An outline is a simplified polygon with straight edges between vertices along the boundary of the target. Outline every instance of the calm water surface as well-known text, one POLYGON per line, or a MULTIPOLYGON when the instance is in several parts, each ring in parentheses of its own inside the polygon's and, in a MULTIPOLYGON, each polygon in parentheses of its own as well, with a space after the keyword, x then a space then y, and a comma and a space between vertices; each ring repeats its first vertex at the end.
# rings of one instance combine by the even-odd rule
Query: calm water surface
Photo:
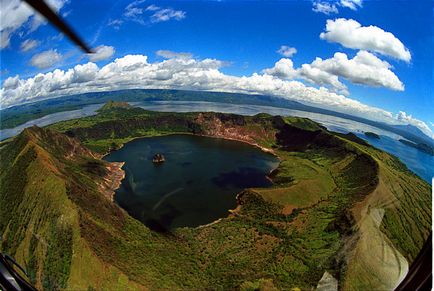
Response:
POLYGON ((37 119, 31 120, 25 123, 14 128, 11 128, 0 130, 0 141, 16 135, 26 128, 31 126, 36 125, 40 127, 46 126, 57 122, 62 121, 85 117, 87 116, 96 115, 97 113, 96 111, 105 104, 93 104, 91 105, 87 105, 80 109, 68 111, 60 112, 49 114, 37 119))
POLYGON ((431 183, 434 176, 434 156, 431 156, 412 147, 405 145, 398 140, 406 138, 391 132, 384 130, 362 123, 338 117, 316 113, 267 106, 245 105, 207 102, 175 101, 156 101, 154 102, 138 102, 133 105, 149 110, 168 112, 190 112, 209 111, 240 114, 245 115, 254 115, 260 113, 268 113, 272 115, 295 116, 308 118, 322 124, 329 130, 344 133, 352 132, 361 138, 367 141, 374 146, 398 157, 411 170, 429 183, 431 183), (363 134, 368 131, 373 132, 381 136, 381 139, 369 138, 363 134))
MULTIPOLYGON (((267 106, 245 105, 212 102, 190 101, 155 101, 151 102, 133 102, 130 104, 149 110, 167 112, 189 112, 210 111, 228 113, 233 113, 247 115, 254 115, 262 112, 274 115, 293 116, 306 117, 322 124, 330 130, 344 133, 353 132, 376 147, 397 156, 400 160, 406 164, 408 168, 430 183, 434 173, 434 157, 399 142, 403 137, 393 133, 368 125, 358 122, 337 117, 316 113, 267 106), (382 137, 379 140, 367 137, 362 133, 369 131, 376 133, 382 137)), ((43 126, 60 121, 92 115, 96 114, 96 110, 100 108, 102 104, 88 105, 82 109, 51 114, 41 118, 31 121, 12 129, 0 130, 0 140, 16 135, 25 128, 34 124, 43 126)))
POLYGON ((138 139, 128 143, 121 149, 112 153, 104 158, 108 161, 125 161, 124 169, 127 174, 116 194, 115 198, 116 202, 134 217, 155 230, 163 230, 186 226, 196 226, 209 223, 217 219, 228 215, 228 210, 236 207, 236 194, 244 188, 255 187, 265 187, 271 185, 266 176, 270 171, 278 166, 277 158, 254 147, 240 142, 187 135, 171 135, 167 136, 138 139), (159 165, 153 165, 152 160, 154 153, 162 153, 167 161, 159 165))

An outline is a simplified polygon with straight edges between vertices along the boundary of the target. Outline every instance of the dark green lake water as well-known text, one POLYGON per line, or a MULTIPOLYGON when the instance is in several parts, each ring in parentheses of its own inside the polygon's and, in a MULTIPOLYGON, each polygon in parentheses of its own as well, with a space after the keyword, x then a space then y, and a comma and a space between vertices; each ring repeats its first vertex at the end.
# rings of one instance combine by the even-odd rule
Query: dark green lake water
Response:
POLYGON ((277 158, 254 147, 240 142, 187 135, 171 135, 167 136, 138 139, 128 143, 121 149, 112 153, 104 158, 108 161, 124 161, 125 178, 120 187, 116 192, 115 201, 131 215, 153 229, 158 230, 168 230, 178 227, 188 226, 193 227, 209 223, 217 219, 228 215, 228 210, 236 207, 236 194, 245 188, 254 187, 266 187, 272 185, 265 176, 279 164, 277 158), (157 166, 152 163, 152 158, 155 153, 162 153, 167 161, 157 166))

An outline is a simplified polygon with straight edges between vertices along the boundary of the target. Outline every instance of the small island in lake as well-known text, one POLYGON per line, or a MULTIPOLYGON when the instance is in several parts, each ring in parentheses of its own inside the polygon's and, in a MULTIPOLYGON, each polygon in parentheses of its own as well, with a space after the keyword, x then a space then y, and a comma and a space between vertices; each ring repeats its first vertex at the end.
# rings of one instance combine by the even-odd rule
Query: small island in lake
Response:
POLYGON ((165 162, 165 158, 162 154, 158 153, 156 154, 155 154, 152 161, 157 164, 165 162))
POLYGON ((380 139, 380 136, 378 134, 371 132, 364 132, 364 134, 368 137, 379 139, 380 139))

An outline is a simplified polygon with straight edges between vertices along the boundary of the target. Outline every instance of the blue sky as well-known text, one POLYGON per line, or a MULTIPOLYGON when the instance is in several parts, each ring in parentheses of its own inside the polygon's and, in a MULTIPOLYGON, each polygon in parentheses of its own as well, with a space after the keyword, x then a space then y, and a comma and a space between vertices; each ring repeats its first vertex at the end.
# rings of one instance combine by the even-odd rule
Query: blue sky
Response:
POLYGON ((348 0, 320 1, 147 1, 138 0, 100 1, 52 0, 51 3, 92 47, 100 49, 98 57, 87 57, 55 29, 39 20, 17 2, 15 7, 2 7, 2 11, 11 15, 2 25, 1 75, 2 85, 2 107, 73 93, 118 88, 102 82, 110 78, 110 83, 118 82, 114 76, 133 64, 138 71, 130 80, 140 76, 135 83, 119 80, 119 87, 162 87, 260 93, 267 93, 391 123, 411 123, 426 131, 434 129, 433 61, 434 57, 433 24, 433 1, 376 1, 348 0), (148 56, 146 60, 137 57, 125 59, 123 65, 111 65, 109 77, 102 77, 101 68, 126 55, 148 56), (319 34, 326 31, 327 19, 332 22, 343 18, 322 39, 319 34), (94 60, 96 67, 88 66, 66 76, 66 71, 94 60), (277 52, 283 46, 296 49, 296 53, 282 55, 277 52), (35 75, 42 73, 45 84, 36 86, 35 75), (372 33, 354 28, 354 22, 364 28, 375 27, 372 33), (49 74, 59 68, 64 74, 55 78, 49 74), (190 80, 201 77, 193 83, 180 78, 184 74, 190 80), (278 67, 274 64, 284 58, 278 67), (5 34, 10 42, 5 44, 5 34), (323 60, 313 63, 317 57, 323 60))

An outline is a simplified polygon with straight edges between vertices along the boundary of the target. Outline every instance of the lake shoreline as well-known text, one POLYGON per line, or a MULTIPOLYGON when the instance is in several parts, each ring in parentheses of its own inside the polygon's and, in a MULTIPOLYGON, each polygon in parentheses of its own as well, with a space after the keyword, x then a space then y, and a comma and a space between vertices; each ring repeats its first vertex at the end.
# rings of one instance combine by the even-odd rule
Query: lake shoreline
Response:
MULTIPOLYGON (((269 171, 269 173, 265 177, 272 182, 271 178, 268 178, 270 174, 280 166, 281 159, 273 150, 245 140, 240 140, 232 138, 219 137, 206 135, 201 135, 190 133, 167 133, 169 134, 164 134, 152 136, 135 137, 128 141, 122 144, 120 147, 113 151, 108 151, 100 156, 101 160, 106 156, 115 151, 117 151, 124 147, 125 144, 132 141, 143 138, 151 138, 163 136, 178 135, 186 135, 202 137, 206 137, 218 139, 230 140, 244 143, 255 147, 266 153, 271 154, 279 160, 279 165, 275 168, 269 171)), ((125 172, 121 169, 126 162, 122 162, 122 166, 117 169, 111 169, 119 174, 119 175, 123 173, 123 177, 120 181, 118 186, 113 189, 113 195, 109 200, 114 201, 115 192, 120 186, 122 181, 125 177, 125 172)))
MULTIPOLYGON (((243 104, 244 107, 236 106, 230 103, 226 103, 186 101, 182 103, 182 112, 202 112, 207 110, 211 105, 214 112, 223 112, 251 116, 259 112, 264 112, 273 115, 292 116, 305 117, 320 123, 329 130, 344 133, 353 132, 357 135, 376 147, 396 156, 415 173, 429 183, 434 175, 434 157, 420 150, 399 142, 399 139, 403 137, 394 133, 368 125, 338 117, 305 111, 287 109, 279 107, 254 105, 250 104, 243 104), (380 140, 369 139, 362 133, 367 131, 373 132, 381 136, 380 140)), ((137 102, 133 105, 148 110, 162 112, 178 112, 180 102, 170 101, 162 103, 145 102, 137 102)), ((11 138, 4 138, 0 129, 0 147, 4 142, 8 142, 11 138)), ((92 106, 99 107, 103 103, 94 103, 87 108, 79 109, 84 110, 92 111, 92 106)), ((87 112, 82 112, 77 118, 85 117, 87 112)), ((62 111, 62 114, 68 115, 68 111, 62 111)), ((38 126, 44 126, 44 124, 38 124, 38 126)))
POLYGON ((104 178, 104 182, 100 186, 100 190, 104 196, 108 198, 111 202, 115 202, 114 197, 116 193, 116 190, 120 188, 122 182, 125 177, 125 172, 122 168, 126 162, 109 162, 109 165, 105 168, 107 169, 107 173, 104 178))
MULTIPOLYGON (((279 168, 281 162, 281 158, 271 149, 250 141, 242 139, 231 138, 222 136, 202 135, 204 134, 184 133, 173 133, 161 134, 150 136, 135 137, 122 144, 120 147, 113 151, 108 151, 100 156, 101 160, 108 155, 123 148, 126 144, 135 140, 142 139, 159 137, 166 136, 174 136, 178 135, 183 136, 183 135, 219 139, 226 140, 244 143, 259 149, 266 154, 270 154, 275 157, 278 161, 277 166, 269 170, 267 174, 263 176, 272 183, 273 182, 269 175, 279 168)), ((120 162, 108 162, 111 164, 107 168, 110 172, 105 180, 115 177, 116 181, 112 183, 112 187, 110 189, 103 192, 104 196, 108 198, 111 202, 116 203, 115 198, 116 192, 121 186, 122 182, 125 178, 125 171, 121 168, 125 165, 125 161, 120 162)), ((232 208, 227 209, 228 212, 226 216, 217 219, 209 223, 193 227, 187 226, 183 226, 189 228, 199 228, 218 223, 223 220, 231 217, 236 209, 240 206, 237 199, 238 195, 244 191, 249 188, 245 188, 235 194, 236 204, 235 208, 231 209, 232 208)))

